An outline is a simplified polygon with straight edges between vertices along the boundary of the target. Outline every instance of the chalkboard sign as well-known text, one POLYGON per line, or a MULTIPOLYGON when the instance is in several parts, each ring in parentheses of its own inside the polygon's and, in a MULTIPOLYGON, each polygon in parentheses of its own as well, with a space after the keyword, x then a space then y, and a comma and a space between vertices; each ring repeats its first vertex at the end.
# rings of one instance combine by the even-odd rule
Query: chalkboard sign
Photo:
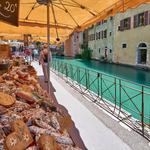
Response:
POLYGON ((21 0, 0 0, 0 20, 16 26, 18 26, 19 10, 19 1, 21 0))

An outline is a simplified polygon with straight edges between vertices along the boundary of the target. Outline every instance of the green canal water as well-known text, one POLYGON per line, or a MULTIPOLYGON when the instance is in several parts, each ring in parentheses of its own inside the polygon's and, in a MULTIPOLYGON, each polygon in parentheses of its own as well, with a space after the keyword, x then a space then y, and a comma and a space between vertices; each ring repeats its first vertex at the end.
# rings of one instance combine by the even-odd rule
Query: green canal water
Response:
POLYGON ((79 59, 70 59, 62 57, 54 57, 53 60, 52 67, 58 71, 66 75, 72 79, 78 82, 90 90, 106 99, 112 103, 122 108, 131 114, 135 118, 139 120, 142 120, 142 116, 141 114, 143 113, 145 123, 150 125, 150 71, 141 70, 126 66, 118 65, 113 64, 101 63, 98 61, 87 61, 79 59), (100 77, 97 78, 98 73, 100 73, 100 77), (67 72, 66 70, 67 67, 67 72))

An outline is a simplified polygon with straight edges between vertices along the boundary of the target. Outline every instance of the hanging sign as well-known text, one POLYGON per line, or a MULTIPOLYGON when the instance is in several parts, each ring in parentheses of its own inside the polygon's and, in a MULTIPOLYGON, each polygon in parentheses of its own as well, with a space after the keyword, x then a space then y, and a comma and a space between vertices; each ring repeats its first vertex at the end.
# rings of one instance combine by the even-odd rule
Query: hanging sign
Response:
POLYGON ((0 20, 16 26, 18 26, 19 18, 19 1, 21 0, 0 0, 0 20))

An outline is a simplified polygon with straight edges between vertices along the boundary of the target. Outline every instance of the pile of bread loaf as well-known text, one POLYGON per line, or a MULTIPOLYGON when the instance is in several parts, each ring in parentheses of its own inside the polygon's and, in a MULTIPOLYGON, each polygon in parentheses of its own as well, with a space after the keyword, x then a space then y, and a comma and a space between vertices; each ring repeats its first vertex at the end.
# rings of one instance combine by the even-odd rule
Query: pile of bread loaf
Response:
POLYGON ((75 147, 74 143, 71 138, 68 132, 68 128, 70 127, 71 121, 70 117, 64 117, 62 111, 56 107, 51 101, 47 92, 43 90, 38 82, 38 78, 37 77, 36 72, 32 66, 25 65, 22 60, 18 60, 18 63, 12 63, 12 65, 9 69, 8 72, 0 76, 0 150, 80 150, 80 148, 75 147))

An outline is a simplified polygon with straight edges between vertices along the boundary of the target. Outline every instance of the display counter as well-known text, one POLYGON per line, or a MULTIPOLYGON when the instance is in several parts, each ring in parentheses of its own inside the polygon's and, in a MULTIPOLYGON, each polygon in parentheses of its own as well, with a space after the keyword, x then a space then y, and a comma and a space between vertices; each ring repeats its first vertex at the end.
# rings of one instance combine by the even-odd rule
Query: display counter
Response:
POLYGON ((5 150, 40 150, 81 150, 76 145, 72 138, 68 132, 71 127, 72 123, 71 117, 66 115, 62 112, 61 108, 54 104, 53 101, 48 94, 47 91, 42 88, 39 84, 35 69, 31 66, 25 64, 23 58, 14 58, 8 71, 0 76, 0 149, 5 150))

